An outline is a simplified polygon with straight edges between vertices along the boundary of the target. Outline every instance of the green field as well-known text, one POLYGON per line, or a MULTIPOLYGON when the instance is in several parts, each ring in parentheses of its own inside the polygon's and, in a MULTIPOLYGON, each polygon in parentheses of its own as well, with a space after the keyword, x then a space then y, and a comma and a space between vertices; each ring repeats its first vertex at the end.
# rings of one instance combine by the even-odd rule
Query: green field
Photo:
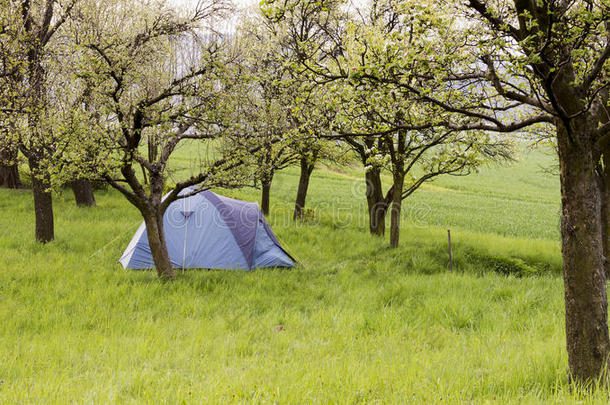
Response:
MULTIPOLYGON (((253 272, 195 271, 179 273, 174 283, 159 283, 154 272, 124 271, 117 261, 141 220, 137 211, 115 191, 97 192, 98 207, 87 209, 77 208, 69 191, 56 196, 56 241, 44 246, 34 243, 32 196, 29 192, 0 190, 0 395, 0 404, 31 403, 293 403, 574 403, 608 403, 609 397, 604 389, 589 395, 568 385, 564 333, 563 290, 559 249, 559 187, 557 178, 548 172, 555 165, 551 156, 538 152, 522 152, 519 162, 505 167, 488 167, 468 177, 444 178, 426 186, 406 202, 400 248, 390 251, 385 240, 370 237, 367 232, 361 168, 321 167, 314 172, 307 205, 316 211, 310 223, 295 225, 289 221, 299 172, 292 168, 278 175, 273 186, 271 227, 302 264, 294 270, 261 270, 253 272), (446 233, 450 227, 454 241, 455 272, 449 275, 446 233)), ((177 177, 187 171, 194 156, 185 149, 174 163, 177 177)), ((222 191, 250 201, 259 198, 257 189, 222 191)))

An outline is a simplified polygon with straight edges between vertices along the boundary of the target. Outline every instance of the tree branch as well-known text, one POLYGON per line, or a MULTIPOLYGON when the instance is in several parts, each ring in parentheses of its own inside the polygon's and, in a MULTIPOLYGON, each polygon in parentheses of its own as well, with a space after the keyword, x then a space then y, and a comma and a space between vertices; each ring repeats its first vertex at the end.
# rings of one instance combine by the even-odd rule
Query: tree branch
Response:
POLYGON ((496 29, 501 32, 508 34, 517 41, 521 41, 521 34, 519 30, 515 27, 502 20, 500 17, 495 16, 491 9, 487 7, 485 3, 479 0, 469 0, 469 6, 475 10, 485 19, 496 29))
POLYGON ((122 185, 116 180, 107 174, 103 175, 104 180, 114 188, 120 192, 136 207, 141 210, 142 206, 140 198, 133 192, 128 189, 122 185))
POLYGON ((52 37, 59 28, 66 22, 68 17, 69 17, 72 10, 78 1, 79 0, 72 0, 70 4, 66 8, 62 16, 57 20, 53 26, 48 29, 42 41, 42 44, 45 45, 52 37))
POLYGON ((498 75, 493 62, 489 55, 484 55, 481 60, 488 66, 488 73, 487 77, 491 82, 493 86, 500 95, 518 102, 536 107, 548 112, 552 111, 551 106, 547 105, 540 100, 509 90, 504 88, 498 75))

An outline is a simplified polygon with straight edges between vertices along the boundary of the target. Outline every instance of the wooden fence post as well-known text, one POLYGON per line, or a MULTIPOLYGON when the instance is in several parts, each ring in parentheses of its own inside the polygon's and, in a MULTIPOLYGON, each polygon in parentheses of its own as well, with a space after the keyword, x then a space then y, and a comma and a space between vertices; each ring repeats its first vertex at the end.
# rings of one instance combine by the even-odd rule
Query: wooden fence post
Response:
POLYGON ((449 261, 449 271, 452 272, 453 270, 453 259, 452 254, 451 235, 450 230, 448 230, 448 243, 449 261))

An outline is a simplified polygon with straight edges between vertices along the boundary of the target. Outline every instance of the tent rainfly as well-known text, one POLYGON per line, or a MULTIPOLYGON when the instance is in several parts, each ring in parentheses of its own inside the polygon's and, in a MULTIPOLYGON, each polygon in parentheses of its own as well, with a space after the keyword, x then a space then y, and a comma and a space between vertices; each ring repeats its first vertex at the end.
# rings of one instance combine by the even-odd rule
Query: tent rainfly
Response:
MULTIPOLYGON (((218 195, 210 191, 203 191, 170 203, 164 215, 164 232, 172 267, 179 268, 234 269, 250 270, 267 267, 293 267, 295 261, 281 246, 265 219, 257 204, 238 200, 218 195)), ((149 269, 154 267, 145 227, 143 222, 119 260, 125 269, 149 269)), ((182 195, 194 193, 193 187, 182 191, 182 195)))

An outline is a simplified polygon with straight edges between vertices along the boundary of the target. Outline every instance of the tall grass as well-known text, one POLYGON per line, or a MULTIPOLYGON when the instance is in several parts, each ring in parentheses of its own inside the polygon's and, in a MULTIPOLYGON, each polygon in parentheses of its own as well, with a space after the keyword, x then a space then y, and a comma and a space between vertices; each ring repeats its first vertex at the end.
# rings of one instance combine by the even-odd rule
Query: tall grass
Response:
MULTIPOLYGON (((141 220, 136 210, 114 191, 97 192, 98 207, 89 209, 76 208, 69 193, 56 195, 57 241, 42 246, 33 242, 32 196, 27 192, 0 191, 0 325, 0 403, 320 403, 573 403, 608 403, 607 391, 571 390, 567 382, 561 265, 556 231, 540 225, 555 223, 557 206, 556 179, 551 176, 533 187, 519 179, 536 177, 536 166, 529 158, 510 168, 486 168, 480 175, 464 179, 444 179, 425 189, 416 197, 434 209, 426 220, 406 214, 399 249, 390 250, 385 240, 368 236, 362 205, 350 205, 362 189, 357 169, 315 171, 308 203, 316 213, 311 222, 295 225, 289 221, 297 174, 292 168, 279 176, 273 186, 272 226, 284 244, 302 262, 296 269, 247 272, 193 270, 181 273, 173 283, 160 283, 153 272, 124 271, 116 262, 141 220), (446 230, 452 227, 455 261, 453 274, 448 274, 446 230), (533 207, 527 214, 511 210, 525 201, 533 207), (501 216, 484 201, 502 201, 501 216), (472 201, 467 214, 460 213, 460 202, 472 201), (528 223, 529 214, 541 222, 528 223), (489 222, 495 225, 481 232, 489 222)), ((223 191, 250 200, 258 198, 257 190, 223 191)), ((541 154, 530 159, 546 161, 541 154)))

